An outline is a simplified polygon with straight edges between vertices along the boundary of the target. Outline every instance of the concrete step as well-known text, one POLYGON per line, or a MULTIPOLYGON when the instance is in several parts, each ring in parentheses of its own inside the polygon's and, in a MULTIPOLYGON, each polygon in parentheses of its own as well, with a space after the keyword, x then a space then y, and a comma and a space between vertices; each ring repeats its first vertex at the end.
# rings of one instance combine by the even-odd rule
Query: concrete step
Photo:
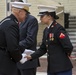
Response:
POLYGON ((71 31, 67 30, 69 31, 65 30, 69 33, 72 32, 76 32, 76 31, 71 31))
POLYGON ((70 18, 67 20, 72 21, 76 21, 76 18, 70 18))
POLYGON ((70 28, 76 28, 76 24, 74 25, 69 25, 70 28))
POLYGON ((76 36, 69 36, 70 40, 72 38, 76 38, 76 36))
POLYGON ((76 34, 72 33, 73 34, 70 33, 67 35, 72 36, 76 36, 76 34))
POLYGON ((72 27, 76 27, 76 24, 70 24, 67 26, 72 27))
POLYGON ((76 32, 68 32, 68 34, 76 34, 76 32))
POLYGON ((75 47, 76 45, 76 44, 71 44, 75 47))
POLYGON ((76 34, 76 32, 67 32, 70 34, 76 34))
POLYGON ((73 48, 73 52, 76 52, 76 48, 73 48))
POLYGON ((71 29, 76 29, 76 27, 68 27, 71 29))
POLYGON ((76 24, 76 22, 70 22, 68 23, 72 25, 76 24))
POLYGON ((70 41, 76 43, 76 40, 72 40, 70 41))
POLYGON ((76 44, 76 42, 72 42, 72 44, 76 44))
POLYGON ((76 40, 76 36, 69 36, 70 40, 74 40, 75 41, 76 40))
POLYGON ((68 30, 69 28, 76 29, 76 24, 74 25, 72 24, 71 26, 70 24, 68 30))
POLYGON ((76 29, 70 28, 65 30, 67 31, 71 31, 72 33, 72 31, 75 32, 76 30, 76 29))
POLYGON ((76 16, 69 16, 69 19, 76 19, 76 16))
POLYGON ((76 39, 74 39, 70 38, 70 41, 75 44, 76 44, 76 39))

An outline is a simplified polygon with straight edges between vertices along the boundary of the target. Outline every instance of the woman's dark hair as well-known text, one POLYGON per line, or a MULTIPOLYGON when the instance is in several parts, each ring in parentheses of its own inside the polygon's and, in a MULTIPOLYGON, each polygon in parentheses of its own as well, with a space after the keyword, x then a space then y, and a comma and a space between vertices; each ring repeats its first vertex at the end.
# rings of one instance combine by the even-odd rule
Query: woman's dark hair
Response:
POLYGON ((55 19, 59 19, 59 18, 56 14, 56 12, 49 12, 49 16, 50 15, 55 19))
POLYGON ((41 12, 38 14, 49 15, 47 16, 51 15, 54 19, 59 19, 59 18, 56 14, 56 12, 51 12, 45 11, 47 12, 41 12))
POLYGON ((23 0, 19 0, 19 2, 23 2, 23 0))

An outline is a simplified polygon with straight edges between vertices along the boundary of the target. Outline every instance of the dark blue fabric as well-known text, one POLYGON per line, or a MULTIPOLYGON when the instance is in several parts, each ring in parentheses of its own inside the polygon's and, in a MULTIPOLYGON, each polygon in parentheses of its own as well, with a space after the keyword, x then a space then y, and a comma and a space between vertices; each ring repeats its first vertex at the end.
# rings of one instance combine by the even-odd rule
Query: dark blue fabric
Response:
POLYGON ((49 73, 49 71, 47 75, 72 75, 72 68, 71 70, 65 71, 54 73, 49 73))

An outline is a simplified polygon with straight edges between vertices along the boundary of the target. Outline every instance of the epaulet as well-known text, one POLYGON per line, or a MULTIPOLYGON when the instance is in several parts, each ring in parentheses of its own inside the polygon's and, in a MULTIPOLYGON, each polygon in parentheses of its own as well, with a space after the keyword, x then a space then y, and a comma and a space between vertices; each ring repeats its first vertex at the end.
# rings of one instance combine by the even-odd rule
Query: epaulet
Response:
POLYGON ((11 20, 11 18, 7 18, 3 20, 0 22, 0 25, 6 21, 9 20, 11 20))

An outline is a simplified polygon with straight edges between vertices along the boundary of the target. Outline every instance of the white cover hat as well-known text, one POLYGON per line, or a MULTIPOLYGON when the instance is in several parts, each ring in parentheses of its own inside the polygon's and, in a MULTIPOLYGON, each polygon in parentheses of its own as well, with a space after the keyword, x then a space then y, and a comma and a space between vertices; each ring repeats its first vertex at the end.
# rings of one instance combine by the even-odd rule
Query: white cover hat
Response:
POLYGON ((29 11, 29 7, 32 5, 30 3, 18 2, 11 2, 11 6, 17 8, 23 9, 29 11))
POLYGON ((56 11, 57 7, 55 6, 50 6, 42 5, 38 5, 39 12, 38 16, 45 15, 47 13, 49 13, 54 19, 58 19, 60 18, 56 15, 56 11))
POLYGON ((51 12, 55 12, 57 8, 56 6, 48 6, 42 5, 38 5, 39 12, 47 12, 45 11, 51 12))

